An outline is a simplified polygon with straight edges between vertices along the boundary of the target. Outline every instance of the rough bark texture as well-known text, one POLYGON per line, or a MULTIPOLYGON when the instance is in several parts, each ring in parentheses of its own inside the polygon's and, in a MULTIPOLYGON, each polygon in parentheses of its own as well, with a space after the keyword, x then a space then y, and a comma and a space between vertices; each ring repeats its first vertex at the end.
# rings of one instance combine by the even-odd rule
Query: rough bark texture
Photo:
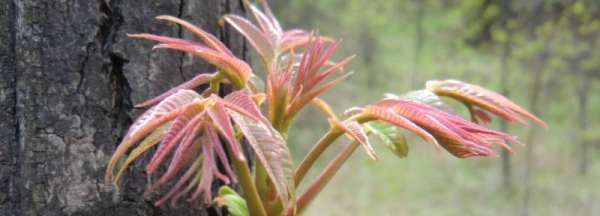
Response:
POLYGON ((241 38, 219 28, 217 20, 223 13, 241 13, 241 2, 232 0, 11 0, 0 1, 0 209, 0 215, 217 215, 221 210, 196 208, 192 210, 184 204, 177 208, 156 208, 140 196, 148 181, 141 171, 129 173, 123 186, 124 191, 118 195, 103 179, 106 163, 131 121, 141 111, 132 109, 132 104, 156 95, 198 73, 209 72, 215 69, 191 57, 170 51, 151 51, 152 43, 127 39, 125 33, 149 32, 191 38, 190 34, 181 30, 178 26, 156 22, 153 17, 164 14, 176 15, 192 22, 215 34, 225 41, 239 57, 245 55, 245 45, 241 38))

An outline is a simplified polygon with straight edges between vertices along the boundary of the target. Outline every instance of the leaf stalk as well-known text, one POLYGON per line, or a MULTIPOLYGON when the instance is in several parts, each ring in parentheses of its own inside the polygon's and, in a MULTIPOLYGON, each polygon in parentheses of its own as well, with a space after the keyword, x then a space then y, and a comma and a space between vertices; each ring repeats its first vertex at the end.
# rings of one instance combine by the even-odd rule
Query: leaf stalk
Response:
POLYGON ((242 160, 232 155, 233 164, 241 186, 244 192, 244 196, 248 204, 251 216, 267 216, 266 212, 260 197, 256 188, 252 180, 252 176, 247 164, 246 160, 242 160))
MULTIPOLYGON (((360 145, 358 141, 353 141, 345 147, 343 151, 338 154, 327 166, 321 173, 317 178, 308 188, 305 193, 300 196, 297 200, 296 205, 296 213, 302 213, 306 208, 322 190, 330 181, 344 164, 360 145)), ((283 215, 292 215, 294 209, 288 208, 283 215)))

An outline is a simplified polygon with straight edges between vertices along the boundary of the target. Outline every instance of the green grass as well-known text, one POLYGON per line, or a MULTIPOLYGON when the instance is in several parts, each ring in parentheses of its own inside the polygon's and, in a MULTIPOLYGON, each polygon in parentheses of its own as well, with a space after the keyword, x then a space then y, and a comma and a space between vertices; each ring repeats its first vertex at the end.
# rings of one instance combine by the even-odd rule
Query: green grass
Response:
MULTIPOLYGON (((522 208, 524 188, 523 163, 524 149, 518 149, 513 162, 514 172, 512 189, 503 188, 501 182, 499 158, 473 159, 466 160, 456 159, 443 152, 437 152, 428 144, 413 139, 411 151, 407 159, 398 159, 379 145, 377 151, 382 160, 372 161, 362 152, 356 153, 307 211, 307 215, 518 215, 522 208)), ((585 176, 578 175, 574 168, 576 163, 570 155, 557 148, 549 148, 563 143, 545 141, 537 144, 531 183, 530 215, 597 215, 600 211, 600 206, 596 205, 600 200, 600 186, 597 181, 600 177, 600 165, 597 161, 592 164, 593 169, 585 176)))

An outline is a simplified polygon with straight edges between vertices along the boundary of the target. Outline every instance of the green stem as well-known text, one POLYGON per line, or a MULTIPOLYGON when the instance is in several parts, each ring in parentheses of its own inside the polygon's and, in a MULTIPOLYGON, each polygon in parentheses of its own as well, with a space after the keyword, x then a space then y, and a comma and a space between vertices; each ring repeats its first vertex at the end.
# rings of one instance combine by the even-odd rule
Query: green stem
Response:
POLYGON ((220 85, 220 79, 214 79, 212 80, 211 80, 209 84, 209 88, 212 93, 217 94, 219 93, 220 85))
MULTIPOLYGON (((259 195, 269 215, 279 215, 284 209, 280 199, 277 199, 277 197, 273 197, 275 188, 270 184, 270 180, 267 174, 267 172, 263 164, 259 161, 256 162, 255 177, 255 183, 258 190, 259 195)), ((274 109, 272 114, 271 112, 269 116, 271 117, 270 121, 275 130, 276 130, 282 135, 285 140, 287 140, 287 128, 281 127, 281 117, 285 110, 285 103, 283 104, 271 104, 268 106, 275 106, 280 108, 278 109, 274 109)))
POLYGON ((269 212, 271 211, 271 202, 274 200, 269 200, 269 193, 271 189, 268 183, 269 179, 265 168, 259 160, 256 160, 255 167, 255 174, 254 178, 255 180, 255 184, 262 202, 265 207, 266 211, 269 212))
POLYGON ((321 138, 317 144, 313 146, 313 147, 301 162, 294 174, 294 180, 296 188, 301 183, 308 171, 314 164, 323 152, 328 148, 330 144, 334 142, 337 138, 343 134, 341 130, 333 128, 326 133, 326 135, 321 138))
MULTIPOLYGON (((341 167, 349 158, 353 153, 360 145, 358 142, 354 141, 347 145, 344 150, 337 155, 334 160, 330 162, 317 178, 309 187, 304 194, 299 197, 296 203, 296 209, 297 213, 302 213, 306 208, 330 181, 334 175, 338 172, 341 167)), ((294 208, 287 208, 284 215, 292 215, 294 208)))
POLYGON ((267 216, 266 212, 257 190, 252 180, 252 176, 250 171, 247 165, 246 160, 242 159, 232 156, 234 167, 242 188, 244 192, 244 196, 248 204, 251 216, 267 216))
MULTIPOLYGON (((294 179, 296 188, 300 184, 309 170, 314 165, 316 161, 329 146, 340 136, 345 133, 339 129, 335 128, 331 128, 326 134, 325 136, 321 138, 317 144, 313 146, 313 147, 310 151, 301 162, 294 174, 294 179)), ((348 120, 354 120, 362 124, 362 123, 367 122, 374 119, 368 116, 358 115, 348 120)))
POLYGON ((222 70, 219 70, 216 76, 213 80, 219 80, 223 78, 225 78, 231 82, 231 85, 233 85, 235 89, 241 89, 245 88, 246 83, 241 80, 240 78, 233 75, 222 70))

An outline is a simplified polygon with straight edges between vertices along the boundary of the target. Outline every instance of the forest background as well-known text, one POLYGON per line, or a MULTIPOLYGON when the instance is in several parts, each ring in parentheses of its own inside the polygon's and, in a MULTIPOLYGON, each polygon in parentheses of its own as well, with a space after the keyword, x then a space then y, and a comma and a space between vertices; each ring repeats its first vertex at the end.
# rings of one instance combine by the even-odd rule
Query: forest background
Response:
MULTIPOLYGON (((516 133, 525 145, 516 145, 514 154, 503 152, 502 157, 465 160, 457 159, 442 151, 436 152, 431 146, 408 134, 411 149, 407 158, 394 161, 394 155, 382 150, 380 161, 372 161, 362 154, 356 154, 313 205, 307 215, 600 215, 600 201, 600 112, 599 82, 600 78, 600 2, 592 0, 543 0, 525 1, 503 0, 369 0, 309 0, 305 1, 272 1, 276 15, 282 20, 287 28, 319 29, 319 34, 343 39, 340 57, 358 54, 349 68, 355 72, 338 90, 325 96, 335 102, 339 112, 354 105, 370 103, 387 92, 399 94, 423 86, 426 80, 454 78, 477 84, 503 93, 543 118, 549 125, 548 129, 493 123, 491 127, 516 133)), ((291 147, 297 161, 327 127, 327 122, 314 110, 307 110, 291 134, 291 147), (315 127, 313 122, 320 122, 321 127, 315 127)))

